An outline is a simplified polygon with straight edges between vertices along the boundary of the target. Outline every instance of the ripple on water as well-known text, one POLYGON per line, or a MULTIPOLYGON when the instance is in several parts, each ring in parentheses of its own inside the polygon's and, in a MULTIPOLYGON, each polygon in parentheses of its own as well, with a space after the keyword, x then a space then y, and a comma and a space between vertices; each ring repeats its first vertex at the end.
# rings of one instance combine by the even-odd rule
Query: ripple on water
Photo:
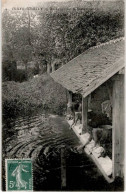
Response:
MULTIPOLYGON (((36 116, 28 117, 21 117, 10 122, 12 124, 7 126, 6 123, 3 127, 3 134, 4 140, 3 144, 4 158, 31 158, 33 163, 34 185, 34 190, 61 190, 61 148, 65 146, 66 154, 65 152, 66 158, 67 166, 69 166, 68 173, 68 179, 70 175, 72 175, 68 181, 73 182, 74 177, 75 173, 77 178, 78 182, 81 175, 82 179, 80 179, 86 181, 87 175, 96 174, 96 169, 88 159, 84 155, 78 154, 77 147, 79 142, 77 138, 74 133, 70 130, 68 125, 62 117, 54 116, 50 115, 50 117, 46 116, 43 114, 37 114, 36 116), (90 167, 85 169, 78 167, 83 165, 90 167), (73 169, 72 166, 77 168, 73 169), (93 169, 90 168, 93 167, 93 169)), ((72 183, 72 186, 75 186, 76 184, 72 183)), ((90 177, 88 181, 90 185, 90 177)), ((80 183, 78 183, 77 190, 80 183)), ((80 188, 82 189, 83 184, 80 188)), ((88 186, 88 184, 85 185, 88 186)))
POLYGON ((14 121, 9 122, 13 124, 15 124, 10 127, 12 128, 7 128, 5 124, 6 131, 7 133, 12 131, 13 132, 14 132, 12 136, 6 136, 6 138, 4 141, 6 151, 6 155, 11 158, 11 157, 15 156, 20 158, 21 157, 27 157, 38 158, 37 154, 38 155, 41 150, 41 155, 43 155, 49 157, 50 154, 51 156, 51 152, 56 153, 52 150, 58 151, 62 143, 63 144, 67 144, 65 145, 73 144, 73 138, 67 135, 68 133, 65 134, 64 130, 66 131, 66 129, 61 130, 61 124, 56 125, 57 116, 53 117, 55 116, 50 115, 47 119, 44 114, 40 114, 42 115, 38 115, 31 117, 20 117, 13 122, 14 121))

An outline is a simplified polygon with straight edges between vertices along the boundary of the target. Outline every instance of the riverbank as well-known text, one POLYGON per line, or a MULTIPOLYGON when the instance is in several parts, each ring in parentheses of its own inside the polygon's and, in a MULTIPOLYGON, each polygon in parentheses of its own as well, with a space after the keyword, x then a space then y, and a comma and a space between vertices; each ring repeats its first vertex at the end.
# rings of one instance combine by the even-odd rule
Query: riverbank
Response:
POLYGON ((44 110, 48 111, 52 113, 61 115, 64 113, 66 105, 66 90, 56 83, 53 80, 49 75, 45 74, 44 74, 34 78, 33 78, 28 81, 20 83, 12 81, 3 82, 2 87, 3 93, 2 91, 3 115, 5 117, 14 117, 25 114, 26 115, 36 109, 41 108, 44 112, 44 110))

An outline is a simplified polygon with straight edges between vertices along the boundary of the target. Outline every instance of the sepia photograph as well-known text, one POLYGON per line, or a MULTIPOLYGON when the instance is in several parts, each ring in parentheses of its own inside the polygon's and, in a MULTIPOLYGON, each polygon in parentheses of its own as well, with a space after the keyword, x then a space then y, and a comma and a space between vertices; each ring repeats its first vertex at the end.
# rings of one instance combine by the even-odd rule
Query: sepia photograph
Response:
POLYGON ((125 58, 125 43, 124 26, 125 4, 124 0, 20 0, 2 0, 1 22, 2 42, 2 63, 1 67, 2 75, 2 137, 1 174, 2 191, 39 191, 93 192, 119 192, 125 190, 124 179, 125 181, 125 163, 124 159, 125 155, 125 126, 124 122, 125 114, 124 92, 125 58))

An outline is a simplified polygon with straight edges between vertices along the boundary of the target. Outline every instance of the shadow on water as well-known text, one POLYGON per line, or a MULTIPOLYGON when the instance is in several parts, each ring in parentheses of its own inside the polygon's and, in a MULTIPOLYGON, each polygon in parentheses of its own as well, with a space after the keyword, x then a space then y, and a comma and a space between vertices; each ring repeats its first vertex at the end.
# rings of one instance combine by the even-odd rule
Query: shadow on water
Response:
POLYGON ((9 158, 31 158, 33 163, 33 182, 35 191, 61 191, 61 150, 62 146, 65 146, 66 173, 66 188, 63 190, 70 191, 123 191, 123 182, 119 179, 114 182, 115 183, 109 184, 107 183, 99 172, 95 165, 82 151, 77 151, 77 146, 80 144, 78 139, 73 132, 69 127, 65 120, 61 117, 52 115, 47 115, 39 113, 31 116, 20 117, 16 119, 12 120, 6 120, 6 123, 3 123, 3 190, 5 190, 5 164, 4 159, 9 158))

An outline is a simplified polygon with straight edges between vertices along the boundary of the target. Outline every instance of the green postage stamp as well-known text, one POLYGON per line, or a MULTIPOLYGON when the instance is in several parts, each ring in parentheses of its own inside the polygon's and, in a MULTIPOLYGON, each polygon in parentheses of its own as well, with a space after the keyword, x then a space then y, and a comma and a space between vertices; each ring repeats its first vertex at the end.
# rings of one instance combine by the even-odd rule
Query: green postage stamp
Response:
POLYGON ((32 163, 31 159, 21 159, 23 160, 15 159, 6 159, 6 190, 9 191, 32 191, 33 187, 32 168, 32 163))

